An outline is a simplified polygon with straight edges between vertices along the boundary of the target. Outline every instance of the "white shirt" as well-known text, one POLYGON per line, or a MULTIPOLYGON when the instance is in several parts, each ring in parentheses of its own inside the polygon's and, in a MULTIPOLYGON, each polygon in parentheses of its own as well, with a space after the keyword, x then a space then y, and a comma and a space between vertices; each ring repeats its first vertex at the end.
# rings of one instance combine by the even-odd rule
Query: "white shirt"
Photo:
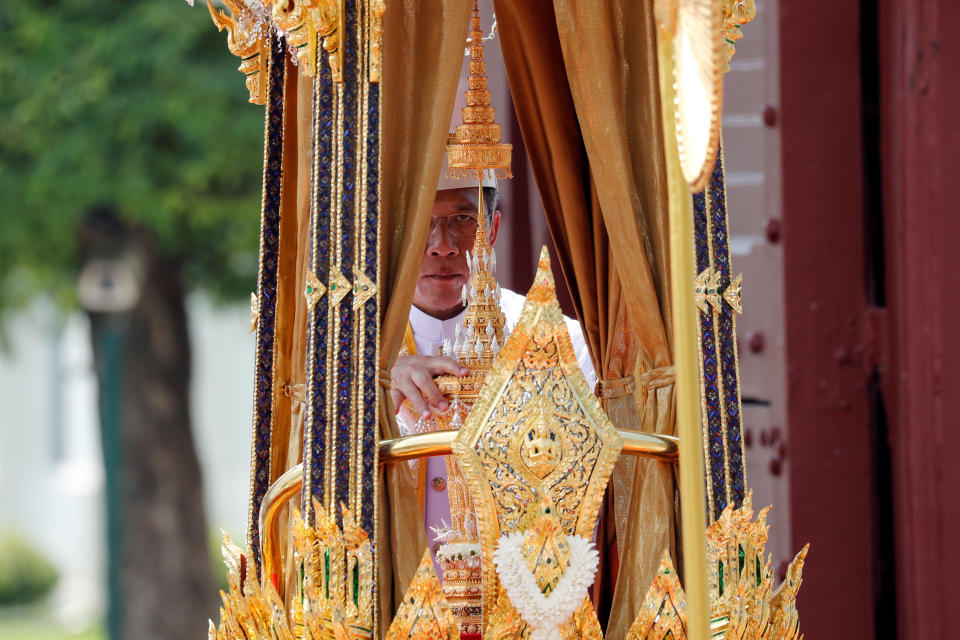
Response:
MULTIPOLYGON (((445 320, 436 319, 412 305, 409 318, 418 355, 438 355, 444 340, 455 341, 455 331, 466 313, 466 309, 456 316, 445 320)), ((442 522, 451 523, 449 504, 445 490, 437 492, 430 486, 433 478, 441 478, 446 482, 446 464, 443 457, 430 457, 420 463, 426 463, 426 482, 424 506, 424 520, 427 536, 432 549, 436 541, 433 528, 439 528, 442 522)), ((579 321, 565 316, 564 318, 578 364, 590 388, 595 386, 597 377, 579 321)), ((508 327, 514 327, 519 320, 526 297, 506 289, 501 289, 501 305, 508 327)), ((402 435, 409 435, 416 432, 416 418, 405 407, 396 418, 402 435)))

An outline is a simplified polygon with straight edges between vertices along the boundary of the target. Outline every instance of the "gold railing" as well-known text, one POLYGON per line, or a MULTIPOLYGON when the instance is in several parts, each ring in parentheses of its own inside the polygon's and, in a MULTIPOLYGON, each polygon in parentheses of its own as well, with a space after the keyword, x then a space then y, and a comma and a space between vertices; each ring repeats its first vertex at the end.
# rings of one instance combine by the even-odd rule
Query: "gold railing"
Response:
MULTIPOLYGON (((298 464, 285 472, 268 488, 261 505, 258 524, 262 543, 263 564, 263 575, 272 580, 282 589, 279 571, 281 564, 281 549, 277 528, 282 509, 302 488, 303 464, 298 464)), ((381 441, 379 447, 379 463, 383 465, 421 458, 451 454, 451 445, 457 434, 457 430, 440 430, 432 432, 417 434, 381 441)), ((676 462, 679 448, 677 437, 644 433, 633 431, 617 430, 623 443, 622 453, 655 458, 670 462, 676 462)))

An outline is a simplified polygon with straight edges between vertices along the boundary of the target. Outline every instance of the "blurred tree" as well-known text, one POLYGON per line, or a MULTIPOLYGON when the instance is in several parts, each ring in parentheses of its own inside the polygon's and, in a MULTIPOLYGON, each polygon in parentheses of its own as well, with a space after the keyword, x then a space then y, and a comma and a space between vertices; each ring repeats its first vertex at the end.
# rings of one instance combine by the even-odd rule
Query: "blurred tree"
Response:
POLYGON ((215 595, 208 557, 199 468, 190 430, 189 405, 190 352, 184 302, 185 290, 201 287, 218 297, 246 296, 255 285, 263 109, 250 104, 237 64, 204 8, 173 1, 89 0, 0 2, 0 266, 0 313, 37 296, 52 296, 66 306, 76 304, 78 275, 84 272, 89 290, 86 302, 99 381, 110 524, 113 585, 111 632, 115 639, 179 639, 203 635, 206 618, 215 614, 215 595))

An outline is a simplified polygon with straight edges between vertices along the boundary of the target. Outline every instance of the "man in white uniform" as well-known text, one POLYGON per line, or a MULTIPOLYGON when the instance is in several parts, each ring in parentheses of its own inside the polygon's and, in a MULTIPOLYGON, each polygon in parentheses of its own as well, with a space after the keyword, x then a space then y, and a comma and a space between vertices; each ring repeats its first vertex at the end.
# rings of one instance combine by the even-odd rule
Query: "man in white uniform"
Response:
MULTIPOLYGON (((443 178, 437 192, 432 214, 431 227, 409 316, 415 350, 407 343, 405 355, 400 355, 391 372, 391 398, 398 411, 398 426, 405 435, 415 432, 418 416, 429 419, 432 407, 444 412, 449 406, 432 379, 445 374, 464 377, 469 371, 454 360, 437 355, 444 341, 454 342, 456 329, 466 310, 462 297, 463 286, 468 284, 470 275, 465 254, 473 248, 478 221, 477 187, 462 187, 443 178), (402 402, 406 399, 416 413, 412 413, 402 402)), ((424 499, 424 520, 431 547, 436 543, 433 529, 451 521, 446 489, 446 465, 442 457, 426 458, 426 485, 424 499)), ((578 363, 589 385, 596 385, 596 376, 580 325, 575 319, 565 318, 578 363)), ((497 208, 497 191, 493 180, 484 180, 484 196, 490 245, 495 245, 502 215, 497 208)), ((522 311, 524 296, 502 288, 500 303, 509 327, 516 324, 522 311)))

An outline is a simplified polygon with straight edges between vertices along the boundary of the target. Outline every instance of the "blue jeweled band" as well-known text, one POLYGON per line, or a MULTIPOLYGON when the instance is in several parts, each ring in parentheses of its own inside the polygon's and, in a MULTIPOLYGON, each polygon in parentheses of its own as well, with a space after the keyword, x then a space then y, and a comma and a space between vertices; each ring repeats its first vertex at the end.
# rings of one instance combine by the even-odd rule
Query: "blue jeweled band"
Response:
POLYGON ((254 409, 253 426, 251 496, 248 524, 249 541, 258 575, 260 570, 260 543, 257 519, 262 501, 270 482, 274 371, 274 334, 275 330, 279 241, 283 175, 282 171, 286 42, 283 38, 270 37, 269 79, 265 122, 265 158, 263 174, 263 197, 261 219, 260 256, 258 276, 254 409))

